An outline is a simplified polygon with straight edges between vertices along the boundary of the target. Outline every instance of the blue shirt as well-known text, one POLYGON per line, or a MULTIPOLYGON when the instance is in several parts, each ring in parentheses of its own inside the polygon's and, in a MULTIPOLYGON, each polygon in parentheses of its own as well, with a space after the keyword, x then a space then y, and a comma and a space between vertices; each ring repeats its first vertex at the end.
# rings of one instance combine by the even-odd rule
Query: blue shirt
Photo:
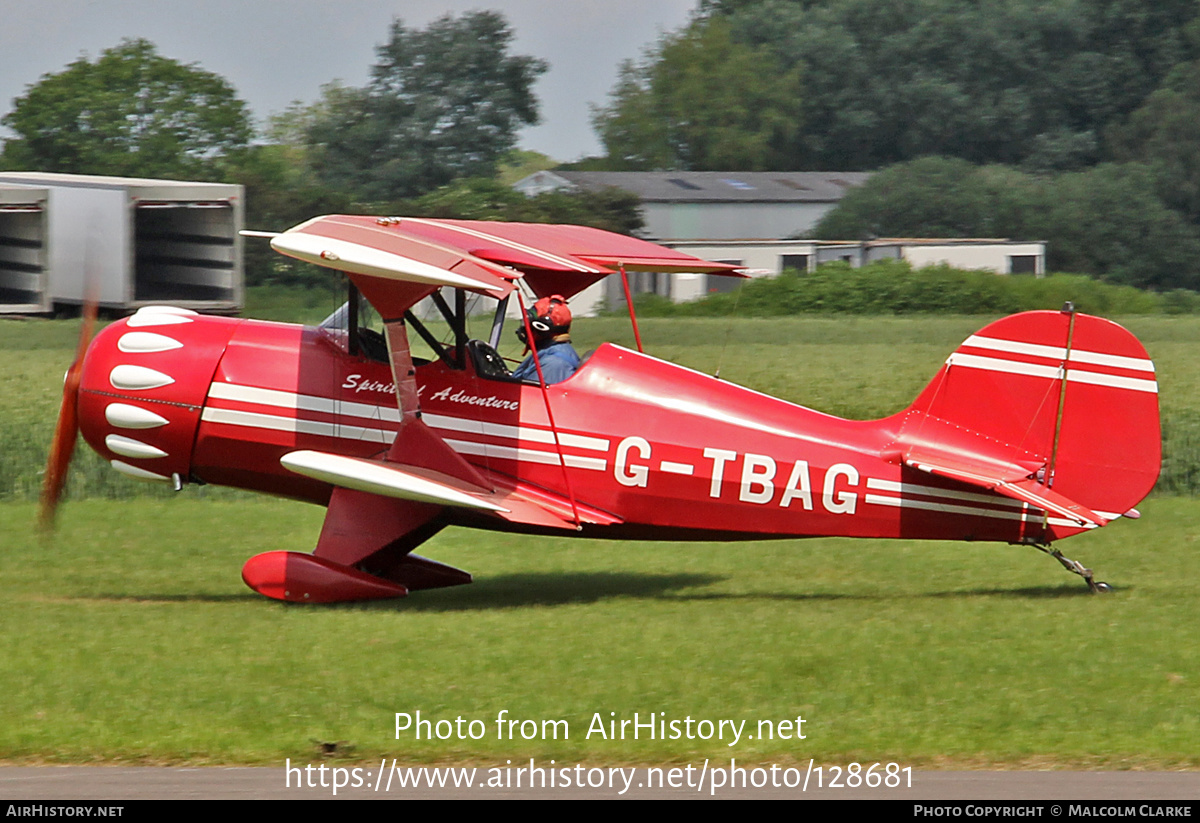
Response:
MULTIPOLYGON (((549 385, 564 381, 573 375, 580 365, 580 358, 569 341, 563 341, 545 346, 537 352, 546 384, 549 385)), ((524 380, 538 381, 537 368, 531 354, 512 372, 512 376, 524 380)))

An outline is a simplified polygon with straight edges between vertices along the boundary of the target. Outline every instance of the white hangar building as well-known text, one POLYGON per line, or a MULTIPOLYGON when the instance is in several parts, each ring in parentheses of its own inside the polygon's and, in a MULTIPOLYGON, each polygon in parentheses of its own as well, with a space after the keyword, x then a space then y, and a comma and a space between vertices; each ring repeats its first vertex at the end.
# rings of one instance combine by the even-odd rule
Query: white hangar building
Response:
POLYGON ((528 196, 556 190, 597 190, 614 187, 633 193, 640 198, 646 227, 642 236, 654 242, 689 239, 781 238, 805 235, 841 200, 847 190, 864 182, 871 173, 857 172, 628 172, 540 171, 517 182, 513 187, 528 196))
MULTIPOLYGON (((903 259, 916 268, 943 263, 960 268, 984 270, 1004 274, 1026 273, 1041 277, 1045 272, 1045 242, 1015 242, 1003 239, 947 239, 905 238, 835 241, 802 240, 851 188, 868 180, 870 172, 630 172, 540 171, 518 181, 513 187, 530 197, 547 191, 619 188, 639 196, 646 226, 641 236, 701 258, 745 266, 756 276, 774 276, 784 270, 811 271, 823 263, 841 261, 855 267, 882 259, 903 259)), ((735 289, 740 279, 698 274, 631 273, 629 282, 634 293, 653 292, 680 302, 697 299, 711 292, 735 289)), ((616 278, 609 278, 575 297, 571 306, 577 315, 593 314, 604 300, 610 306, 624 305, 623 289, 616 278)))

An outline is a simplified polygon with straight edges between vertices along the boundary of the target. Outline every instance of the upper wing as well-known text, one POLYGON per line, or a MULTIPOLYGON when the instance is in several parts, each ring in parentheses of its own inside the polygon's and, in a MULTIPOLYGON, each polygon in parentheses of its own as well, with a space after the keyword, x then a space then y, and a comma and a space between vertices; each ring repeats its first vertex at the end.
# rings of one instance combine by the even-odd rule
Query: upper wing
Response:
POLYGON ((585 226, 569 225, 413 218, 383 218, 378 222, 385 223, 391 231, 415 241, 423 240, 441 248, 455 249, 474 260, 485 261, 509 271, 518 270, 538 297, 557 294, 568 298, 600 279, 623 268, 629 271, 686 272, 740 275, 738 266, 707 261, 639 239, 585 226))
POLYGON ((520 271, 474 256, 467 250, 399 230, 389 218, 345 215, 332 215, 314 218, 272 238, 270 246, 281 253, 317 265, 345 272, 385 319, 400 317, 417 302, 444 285, 502 297, 511 292, 514 280, 521 276, 520 271))
POLYGON ((619 270, 636 271, 713 273, 742 276, 739 266, 710 262, 643 240, 598 229, 573 225, 339 215, 329 215, 313 219, 272 238, 271 246, 282 253, 318 265, 347 272, 360 290, 385 317, 395 317, 440 286, 452 286, 502 297, 512 291, 512 281, 523 276, 538 297, 556 293, 568 298, 600 279, 619 270))

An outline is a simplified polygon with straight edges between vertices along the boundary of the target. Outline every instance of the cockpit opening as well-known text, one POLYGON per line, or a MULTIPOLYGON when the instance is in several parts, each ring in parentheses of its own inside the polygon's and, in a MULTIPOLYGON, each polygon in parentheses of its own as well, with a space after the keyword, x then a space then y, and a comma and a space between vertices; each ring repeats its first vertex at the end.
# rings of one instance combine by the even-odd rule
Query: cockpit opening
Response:
MULTIPOLYGON (((446 289, 450 299, 439 290, 403 315, 403 321, 407 330, 414 361, 418 365, 440 359, 449 368, 460 370, 466 368, 468 360, 476 374, 485 379, 516 383, 538 384, 539 379, 529 343, 531 333, 540 355, 543 377, 548 384, 562 382, 574 374, 581 362, 570 341, 571 314, 566 300, 556 295, 536 301, 518 321, 516 335, 526 347, 524 360, 507 360, 499 352, 512 298, 507 296, 497 301, 488 326, 482 325, 486 317, 462 290, 446 289)), ((356 287, 350 282, 347 301, 321 323, 320 328, 343 333, 347 353, 385 363, 389 361, 386 324, 374 307, 360 295, 356 287)))

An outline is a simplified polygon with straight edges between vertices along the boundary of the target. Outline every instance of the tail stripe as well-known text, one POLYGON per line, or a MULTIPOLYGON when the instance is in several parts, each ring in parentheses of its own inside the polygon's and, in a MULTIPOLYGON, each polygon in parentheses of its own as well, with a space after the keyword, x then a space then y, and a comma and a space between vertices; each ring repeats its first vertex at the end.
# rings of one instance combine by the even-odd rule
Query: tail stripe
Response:
POLYGON ((1094 372, 1084 371, 1075 369, 1068 372, 1068 381, 1154 393, 1158 392, 1157 381, 1101 374, 1094 372))
POLYGON ((1152 360, 1133 358, 1117 355, 1086 351, 1075 349, 1070 354, 1069 361, 1073 363, 1078 362, 1144 372, 1155 373, 1155 368, 1152 360))
MULTIPOLYGON (((947 365, 1054 379, 1059 379, 1063 376, 1061 366, 1049 366, 955 352, 947 360, 947 365)), ((1111 375, 1074 368, 1068 370, 1067 376, 1068 382, 1078 382, 1115 388, 1154 393, 1158 392, 1157 381, 1151 380, 1111 375)))
MULTIPOLYGON (((1042 345, 1004 339, 973 335, 964 342, 964 346, 1043 357, 1061 361, 1066 355, 1066 349, 1062 347, 1042 345)), ((1070 361, 1153 373, 1155 369, 1152 360, 1104 353, 1073 349, 1070 354, 1070 361)))

